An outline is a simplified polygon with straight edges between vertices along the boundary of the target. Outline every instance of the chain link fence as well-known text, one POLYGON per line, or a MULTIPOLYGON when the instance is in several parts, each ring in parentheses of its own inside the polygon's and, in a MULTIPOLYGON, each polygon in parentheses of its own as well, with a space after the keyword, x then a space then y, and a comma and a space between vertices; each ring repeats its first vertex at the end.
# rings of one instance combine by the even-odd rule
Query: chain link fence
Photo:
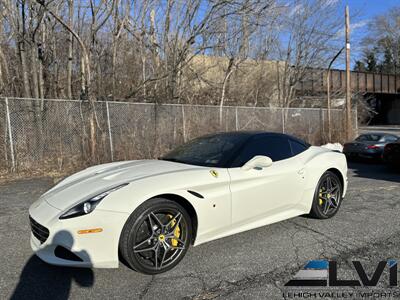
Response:
MULTIPOLYGON (((293 108, 230 107, 171 104, 158 105, 146 103, 137 103, 101 101, 95 103, 95 163, 102 163, 112 161, 151 158, 156 158, 178 145, 198 136, 218 131, 259 130, 290 133, 315 145, 327 141, 327 111, 323 109, 293 108)), ((89 164, 90 117, 91 107, 88 102, 76 100, 47 100, 12 98, 0 98, 0 172, 62 172, 80 169, 89 164)), ((345 116, 343 111, 333 109, 331 113, 332 125, 332 140, 341 141, 345 140, 344 121, 345 116)), ((356 129, 356 116, 353 117, 356 129)))

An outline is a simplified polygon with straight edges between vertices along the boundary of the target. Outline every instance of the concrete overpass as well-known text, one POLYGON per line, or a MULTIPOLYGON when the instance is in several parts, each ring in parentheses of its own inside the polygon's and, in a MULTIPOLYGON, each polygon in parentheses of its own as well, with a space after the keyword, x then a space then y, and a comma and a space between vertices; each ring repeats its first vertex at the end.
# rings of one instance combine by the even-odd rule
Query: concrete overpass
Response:
MULTIPOLYGON (((400 124, 400 75, 352 71, 351 74, 351 83, 352 93, 363 96, 378 113, 372 121, 372 124, 400 124)), ((300 95, 314 96, 326 94, 327 86, 327 71, 320 69, 309 69, 303 80, 296 86, 297 94, 300 95)), ((345 93, 345 78, 346 74, 344 70, 335 70, 330 70, 330 88, 333 93, 345 93)))

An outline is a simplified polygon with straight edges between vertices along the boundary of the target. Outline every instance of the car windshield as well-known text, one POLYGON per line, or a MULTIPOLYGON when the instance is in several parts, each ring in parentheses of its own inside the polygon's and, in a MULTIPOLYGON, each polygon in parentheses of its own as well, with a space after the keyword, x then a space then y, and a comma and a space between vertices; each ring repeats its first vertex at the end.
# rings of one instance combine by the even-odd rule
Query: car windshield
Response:
POLYGON ((226 161, 231 157, 233 152, 244 143, 247 138, 247 135, 233 134, 217 134, 208 136, 200 137, 178 147, 159 159, 170 161, 183 163, 202 166, 224 167, 226 161))
POLYGON ((356 141, 371 141, 375 142, 379 141, 382 137, 382 135, 376 134, 363 134, 356 138, 356 141))

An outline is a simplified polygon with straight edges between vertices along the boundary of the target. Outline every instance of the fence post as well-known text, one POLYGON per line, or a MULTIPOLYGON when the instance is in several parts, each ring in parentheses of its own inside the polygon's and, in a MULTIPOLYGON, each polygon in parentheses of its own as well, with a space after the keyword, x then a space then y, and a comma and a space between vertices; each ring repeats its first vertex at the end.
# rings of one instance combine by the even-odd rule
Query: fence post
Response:
POLYGON ((352 137, 357 136, 358 136, 358 109, 356 105, 355 112, 355 122, 356 122, 355 126, 356 124, 355 129, 355 135, 352 137))
POLYGON ((14 149, 12 131, 10 117, 9 106, 8 102, 8 98, 6 96, 5 101, 6 107, 6 111, 7 123, 9 140, 10 146, 10 150, 12 165, 12 172, 16 171, 15 170, 15 162, 14 149))
POLYGON ((183 142, 186 143, 186 123, 184 106, 185 105, 181 104, 182 121, 182 128, 183 138, 183 142))
POLYGON ((239 130, 238 111, 238 107, 236 107, 235 110, 235 128, 237 132, 239 130))
POLYGON ((282 133, 285 133, 285 109, 283 108, 281 108, 282 125, 282 133))
MULTIPOLYGON (((324 144, 325 142, 325 121, 324 114, 324 110, 321 106, 320 110, 321 120, 320 118, 321 125, 320 123, 321 131, 321 139, 324 144)), ((330 139, 329 142, 331 142, 330 139)))
POLYGON ((106 101, 107 120, 108 128, 109 137, 110 149, 111 157, 111 161, 114 161, 114 151, 113 146, 112 135, 110 121, 109 107, 109 103, 110 102, 106 101))

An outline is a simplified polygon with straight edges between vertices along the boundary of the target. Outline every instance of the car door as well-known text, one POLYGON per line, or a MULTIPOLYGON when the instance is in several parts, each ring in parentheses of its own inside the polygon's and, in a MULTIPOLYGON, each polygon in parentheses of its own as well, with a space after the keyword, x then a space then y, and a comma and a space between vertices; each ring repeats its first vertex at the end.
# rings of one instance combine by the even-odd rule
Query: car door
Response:
POLYGON ((230 185, 232 196, 232 225, 251 222, 258 219, 281 213, 295 206, 301 199, 303 184, 305 176, 303 167, 301 161, 293 155, 289 141, 285 136, 276 135, 276 136, 258 136, 249 141, 240 152, 235 160, 232 164, 232 168, 228 169, 231 179, 230 185), (241 166, 256 155, 264 155, 269 157, 273 160, 273 164, 269 167, 247 170, 243 170, 241 166))

